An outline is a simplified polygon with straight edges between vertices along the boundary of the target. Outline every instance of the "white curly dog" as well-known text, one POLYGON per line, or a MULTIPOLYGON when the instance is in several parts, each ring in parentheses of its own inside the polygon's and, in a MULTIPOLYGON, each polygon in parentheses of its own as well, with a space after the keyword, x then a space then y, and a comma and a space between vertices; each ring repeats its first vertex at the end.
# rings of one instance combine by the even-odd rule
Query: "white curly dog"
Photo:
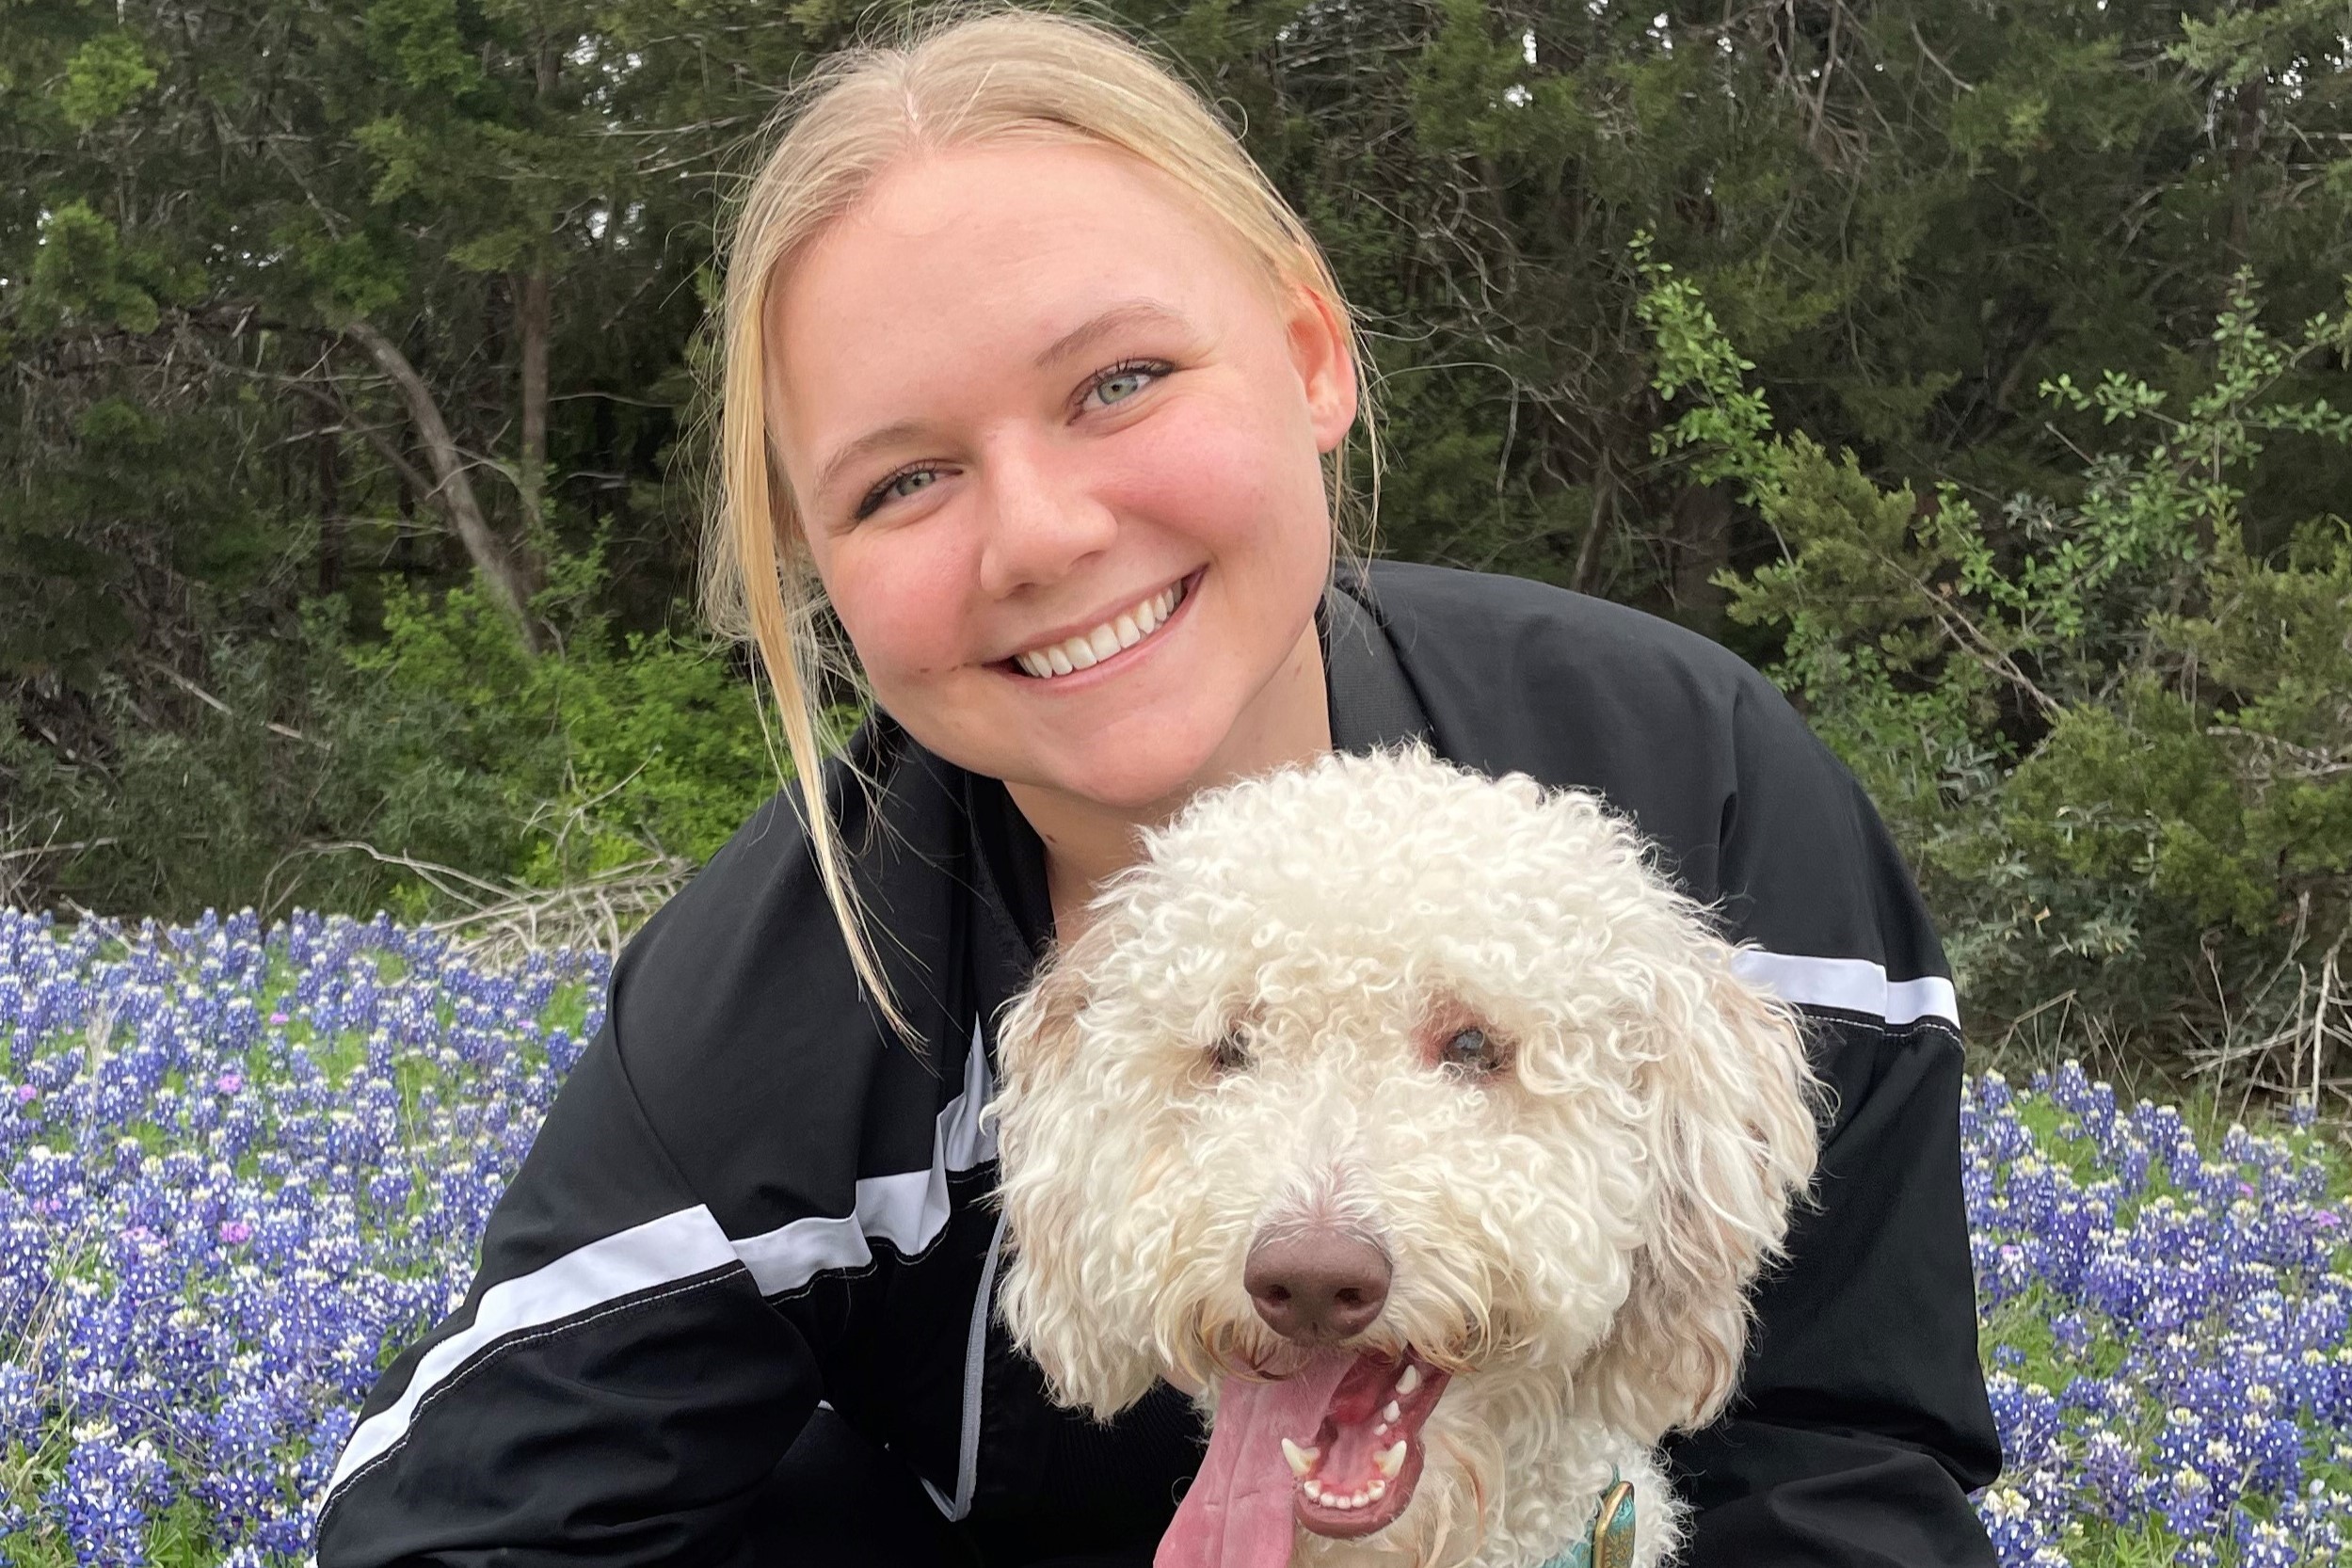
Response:
POLYGON ((1108 1418, 1162 1377, 1197 1390, 1214 1427, 1205 1462, 1159 1550, 1159 1568, 1278 1568, 1285 1563, 1515 1567, 1590 1561, 1602 1499, 1639 1529, 1602 1542, 1600 1559, 1652 1568, 1676 1554, 1682 1514, 1653 1452, 1664 1433, 1707 1422, 1730 1395, 1746 1346, 1749 1284, 1779 1249, 1816 1160, 1816 1090, 1792 1011, 1734 975, 1732 948, 1646 862, 1644 841, 1592 795, 1475 775, 1409 750, 1326 760, 1200 796, 1092 906, 1091 921, 1006 1016, 999 1128, 1008 1243, 1001 1310, 1061 1399, 1108 1418))

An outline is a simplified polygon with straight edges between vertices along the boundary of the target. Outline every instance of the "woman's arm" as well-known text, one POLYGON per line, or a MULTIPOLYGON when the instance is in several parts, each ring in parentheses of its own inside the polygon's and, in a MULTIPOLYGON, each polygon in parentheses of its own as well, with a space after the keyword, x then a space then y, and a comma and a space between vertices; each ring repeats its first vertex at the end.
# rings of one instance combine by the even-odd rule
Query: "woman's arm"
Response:
POLYGON ((1901 856, 1857 783, 1760 678, 1736 702, 1736 793, 1724 817, 1720 878, 1735 936, 1758 945, 1744 966, 1806 1010, 1817 1065, 1836 1096, 1816 1188, 1819 1207, 1798 1216, 1786 1262, 1762 1283, 1741 1392, 1720 1421, 1675 1444, 1671 1456, 1694 1510, 1688 1568, 1974 1568, 1995 1560, 1966 1493, 1994 1480, 2001 1457, 1979 1368, 1973 1268, 1961 1190, 1958 1122, 1962 1048, 1944 956, 1901 856))
POLYGON ((319 1568, 421 1565, 725 1562, 738 1518, 814 1408, 820 1379, 802 1336, 769 1306, 712 1214, 687 1187, 644 1114, 608 1021, 567 1080, 530 1154, 488 1222, 478 1274, 462 1306, 391 1368, 366 1403, 325 1500, 316 1546, 319 1568))

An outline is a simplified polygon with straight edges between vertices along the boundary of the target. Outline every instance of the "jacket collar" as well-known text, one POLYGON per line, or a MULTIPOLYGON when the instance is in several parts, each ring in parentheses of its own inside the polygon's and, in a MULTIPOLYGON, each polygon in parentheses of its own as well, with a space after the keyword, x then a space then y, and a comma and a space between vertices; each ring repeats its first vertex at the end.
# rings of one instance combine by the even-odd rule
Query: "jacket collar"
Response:
POLYGON ((1363 584, 1353 571, 1343 568, 1326 590, 1316 617, 1323 653, 1333 744, 1340 752, 1362 753, 1412 741, 1433 744, 1431 720, 1398 659, 1388 634, 1365 600, 1363 584))

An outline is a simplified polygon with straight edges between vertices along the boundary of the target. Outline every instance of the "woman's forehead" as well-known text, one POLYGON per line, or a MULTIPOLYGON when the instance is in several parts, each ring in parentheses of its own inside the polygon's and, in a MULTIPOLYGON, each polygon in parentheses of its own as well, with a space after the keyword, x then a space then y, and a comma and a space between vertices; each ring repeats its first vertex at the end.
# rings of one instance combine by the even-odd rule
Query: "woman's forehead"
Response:
POLYGON ((1270 298, 1263 273, 1239 238, 1172 180, 1134 157, 1098 145, 1019 142, 921 153, 886 170, 858 205, 821 232, 777 273, 766 312, 772 391, 787 394, 778 414, 797 446, 840 425, 871 424, 876 408, 934 389, 947 361, 1025 370, 1051 358, 1058 343, 1110 316, 1137 327, 1156 316, 1198 337, 1216 338, 1263 312, 1270 298))
POLYGON ((859 203, 813 238, 778 274, 769 294, 769 331, 822 347, 828 325, 852 331, 1005 328, 1059 334, 1115 299, 1148 296, 1202 313, 1234 289, 1263 288, 1264 268, 1228 227, 1169 177, 1131 155, 1096 144, 1014 142, 923 152, 901 161, 878 177, 859 203))

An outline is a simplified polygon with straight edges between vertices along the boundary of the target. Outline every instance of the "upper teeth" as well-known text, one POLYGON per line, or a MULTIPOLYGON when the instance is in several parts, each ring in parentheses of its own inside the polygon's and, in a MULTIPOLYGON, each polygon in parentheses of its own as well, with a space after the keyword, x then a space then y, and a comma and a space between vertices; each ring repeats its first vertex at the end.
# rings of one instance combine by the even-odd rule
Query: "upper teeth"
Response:
POLYGON ((1395 1384, 1395 1393, 1400 1396, 1408 1396, 1414 1392, 1419 1382, 1419 1374, 1416 1367, 1408 1363, 1395 1384))
POLYGON ((1176 584, 1144 600, 1087 632, 1054 645, 1016 654, 1015 662, 1027 675, 1045 680, 1088 668, 1149 635, 1172 612, 1181 596, 1181 584, 1176 584))

